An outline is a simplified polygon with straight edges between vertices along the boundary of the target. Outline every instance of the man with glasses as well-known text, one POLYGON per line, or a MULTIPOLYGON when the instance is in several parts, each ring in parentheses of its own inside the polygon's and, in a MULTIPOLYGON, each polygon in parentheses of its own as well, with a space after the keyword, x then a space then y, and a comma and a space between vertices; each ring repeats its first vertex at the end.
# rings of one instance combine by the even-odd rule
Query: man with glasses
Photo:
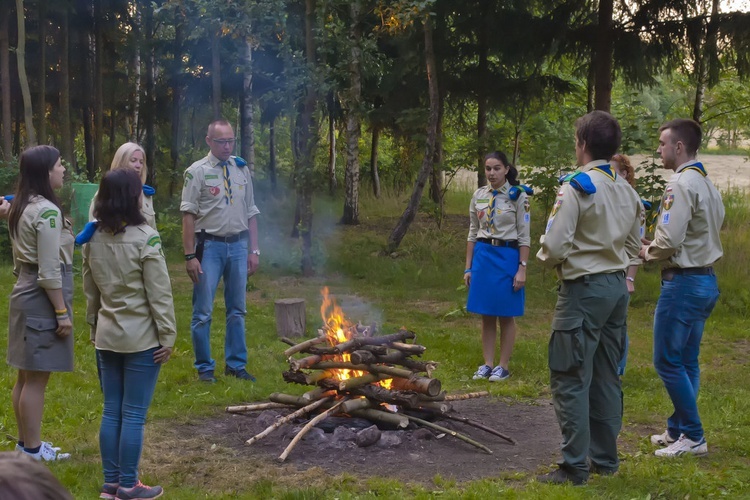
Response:
POLYGON ((210 333, 214 298, 220 278, 224 277, 224 296, 226 309, 225 374, 244 380, 256 380, 246 371, 247 351, 245 335, 246 291, 247 276, 253 274, 258 268, 259 256, 256 215, 260 213, 255 204, 251 174, 242 158, 232 156, 235 140, 233 128, 226 120, 216 120, 209 125, 206 140, 210 150, 207 156, 194 163, 186 170, 180 208, 183 215, 183 242, 187 272, 194 285, 191 334, 199 380, 206 382, 215 382, 215 361, 211 358, 210 333))

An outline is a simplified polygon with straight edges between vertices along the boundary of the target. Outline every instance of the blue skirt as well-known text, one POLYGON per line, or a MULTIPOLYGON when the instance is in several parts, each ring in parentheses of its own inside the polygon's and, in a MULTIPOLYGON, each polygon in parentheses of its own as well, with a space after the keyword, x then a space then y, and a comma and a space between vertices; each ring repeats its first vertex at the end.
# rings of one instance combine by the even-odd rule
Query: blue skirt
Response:
POLYGON ((485 243, 477 242, 474 249, 471 278, 467 303, 467 311, 474 313, 488 316, 509 317, 524 316, 525 287, 516 292, 513 289, 513 280, 518 270, 519 262, 519 250, 507 247, 498 247, 485 243))

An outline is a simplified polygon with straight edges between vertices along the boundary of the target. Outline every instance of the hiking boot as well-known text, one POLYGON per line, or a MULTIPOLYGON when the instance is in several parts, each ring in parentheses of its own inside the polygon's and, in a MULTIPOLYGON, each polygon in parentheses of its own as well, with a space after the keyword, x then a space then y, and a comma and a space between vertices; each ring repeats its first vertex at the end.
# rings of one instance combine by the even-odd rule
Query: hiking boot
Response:
POLYGON ((247 372, 245 368, 241 368, 236 370, 226 367, 225 370, 225 375, 235 377, 242 380, 248 380, 254 382, 257 380, 254 376, 247 372))
POLYGON ((485 364, 480 366, 475 373, 472 378, 475 380, 488 379, 493 371, 491 367, 485 364))
POLYGON ((559 468, 551 472, 543 475, 537 476, 537 481, 541 483, 552 484, 561 484, 570 483, 575 486, 582 485, 586 483, 585 479, 577 477, 560 468, 559 468))
POLYGON ((70 453, 59 453, 60 448, 51 446, 51 444, 43 441, 38 452, 34 453, 29 452, 25 447, 22 452, 38 461, 55 461, 70 459, 70 453))
POLYGON ((198 373, 198 377, 200 381, 210 383, 215 383, 216 381, 213 370, 207 370, 209 371, 200 372, 198 373))
POLYGON ((655 451, 655 455, 659 457, 676 457, 684 455, 704 456, 708 454, 707 444, 705 438, 703 438, 699 441, 693 441, 682 434, 678 440, 666 447, 655 451))
POLYGON ((677 438, 672 438, 667 429, 663 434, 655 435, 651 435, 650 440, 653 445, 665 447, 677 441, 677 438))
POLYGON ((152 487, 145 485, 140 481, 136 485, 131 488, 118 487, 116 496, 116 500, 128 500, 151 499, 159 497, 163 494, 163 488, 160 486, 156 486, 152 487))
POLYGON ((119 484, 115 483, 104 483, 101 489, 99 498, 107 500, 116 500, 116 496, 119 484))
POLYGON ((489 377, 489 381, 493 382, 505 380, 510 376, 510 372, 498 364, 492 371, 489 377))

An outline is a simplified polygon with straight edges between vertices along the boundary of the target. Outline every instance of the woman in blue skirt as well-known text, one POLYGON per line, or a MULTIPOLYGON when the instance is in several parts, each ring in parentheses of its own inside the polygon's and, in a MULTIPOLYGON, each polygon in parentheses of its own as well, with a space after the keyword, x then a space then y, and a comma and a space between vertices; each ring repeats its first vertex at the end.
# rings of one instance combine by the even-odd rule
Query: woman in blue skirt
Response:
POLYGON ((473 194, 470 206, 470 227, 468 237, 464 280, 469 290, 467 305, 467 311, 482 315, 482 342, 484 361, 472 378, 494 381, 506 380, 510 375, 508 367, 516 336, 515 317, 524 315, 526 271, 530 242, 530 206, 526 190, 519 186, 517 169, 511 165, 503 152, 495 151, 485 156, 485 169, 488 185, 480 188, 473 194), (500 325, 501 343, 499 365, 494 364, 498 321, 500 325))

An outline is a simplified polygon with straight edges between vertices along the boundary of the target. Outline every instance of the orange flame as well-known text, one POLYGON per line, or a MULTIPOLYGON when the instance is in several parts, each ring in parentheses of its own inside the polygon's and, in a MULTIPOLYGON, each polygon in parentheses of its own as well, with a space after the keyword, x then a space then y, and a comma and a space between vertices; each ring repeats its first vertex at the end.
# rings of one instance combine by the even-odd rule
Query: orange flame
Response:
MULTIPOLYGON (((321 316, 324 322, 324 329, 329 344, 333 346, 350 340, 355 329, 351 323, 346 319, 342 310, 338 305, 333 297, 329 293, 328 287, 324 287, 321 291, 323 299, 321 306, 321 316)), ((332 369, 334 376, 333 378, 337 380, 343 380, 364 375, 364 372, 355 370, 345 369, 332 369)), ((348 362, 352 360, 347 352, 340 355, 333 355, 329 360, 333 361, 348 362)))

